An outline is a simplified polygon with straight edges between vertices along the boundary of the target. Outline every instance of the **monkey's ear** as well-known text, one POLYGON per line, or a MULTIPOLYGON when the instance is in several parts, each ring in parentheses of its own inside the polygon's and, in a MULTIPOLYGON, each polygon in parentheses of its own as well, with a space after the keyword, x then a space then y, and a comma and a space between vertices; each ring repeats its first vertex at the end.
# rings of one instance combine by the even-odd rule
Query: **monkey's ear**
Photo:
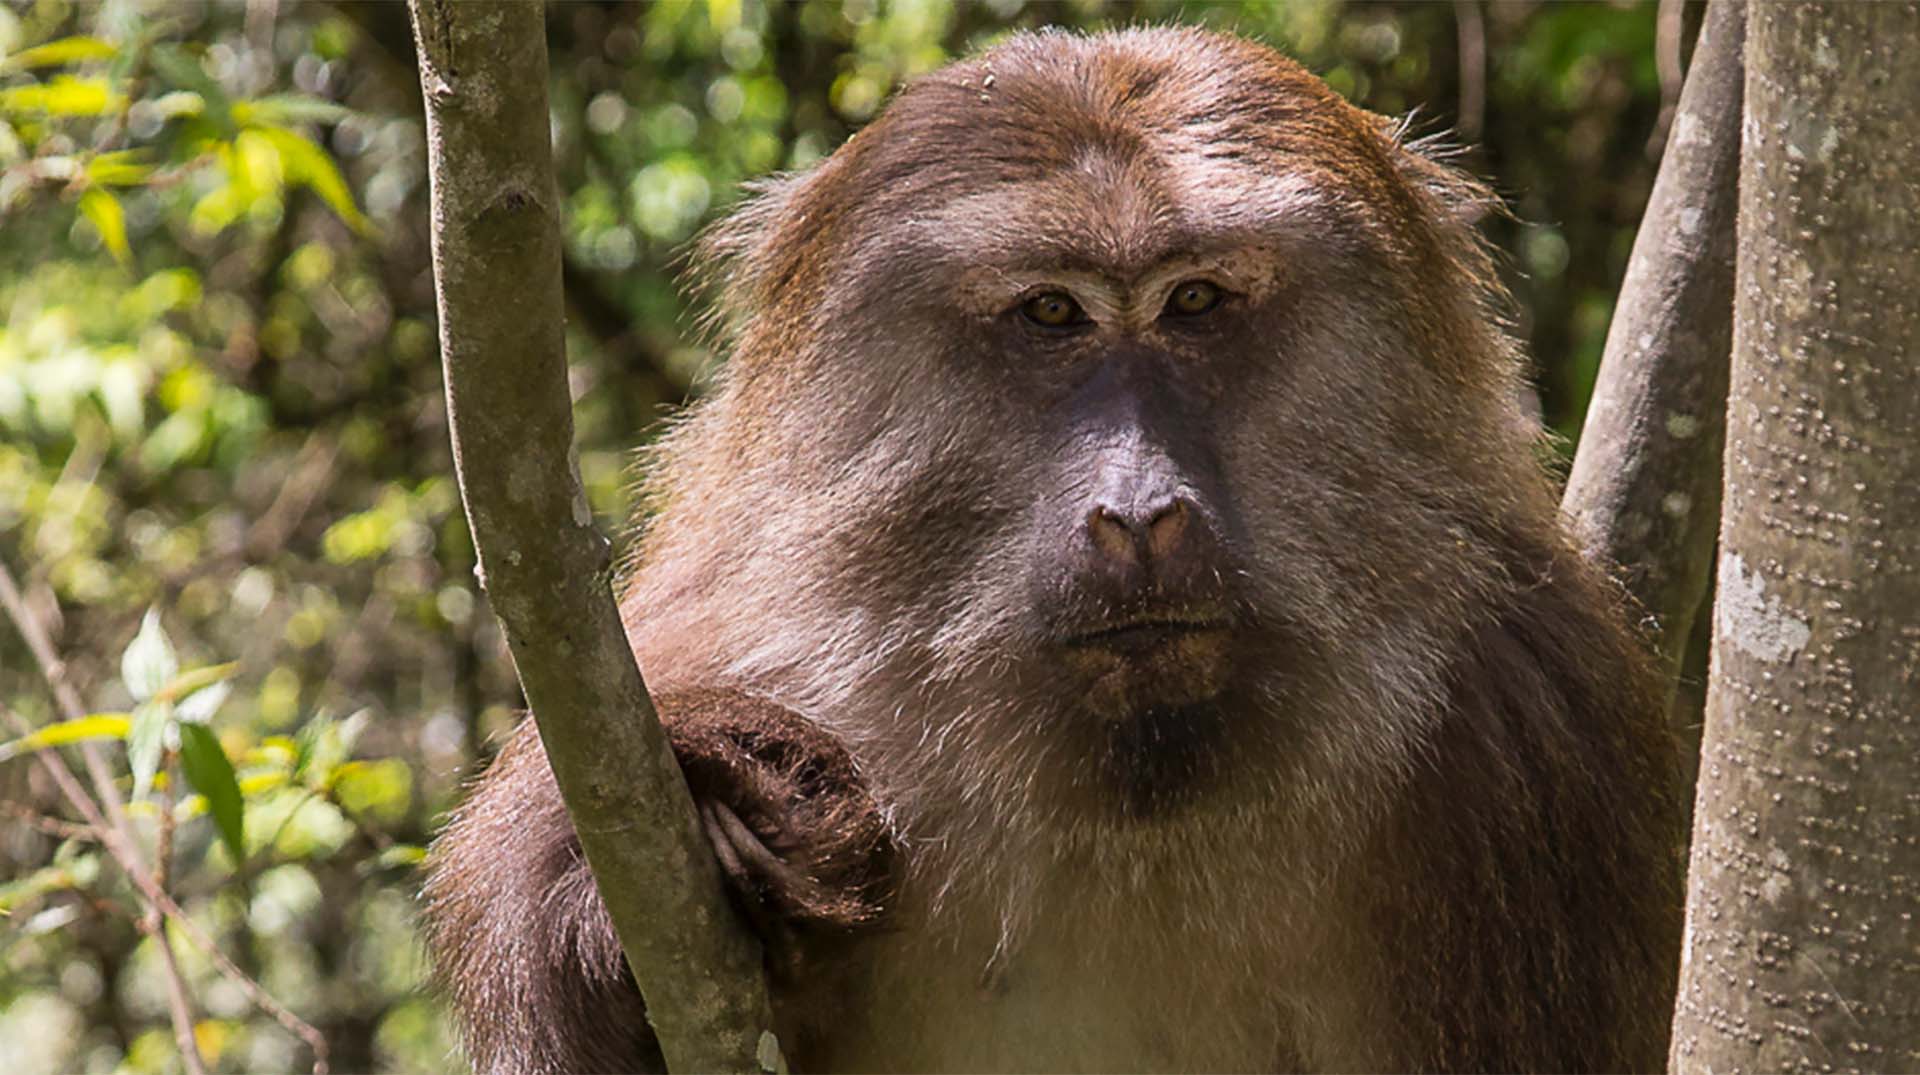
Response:
POLYGON ((1397 166, 1409 184, 1439 210, 1444 220, 1474 232, 1489 219, 1508 215, 1508 207, 1489 185, 1454 163, 1467 148, 1450 139, 1446 130, 1414 137, 1412 130, 1419 117, 1410 114, 1401 118, 1378 117, 1382 132, 1392 148, 1397 166))
POLYGON ((704 229, 689 248, 687 281, 690 294, 706 303, 703 327, 723 337, 732 335, 767 302, 771 279, 775 274, 773 237, 814 170, 769 176, 744 184, 745 198, 727 214, 704 229))
POLYGON ((1510 216, 1508 207, 1490 185, 1453 163, 1464 151, 1443 132, 1417 137, 1410 135, 1415 116, 1400 118, 1376 117, 1397 169, 1439 231, 1445 254, 1479 293, 1483 310, 1498 323, 1510 322, 1513 303, 1496 273, 1496 250, 1480 227, 1491 219, 1510 216))

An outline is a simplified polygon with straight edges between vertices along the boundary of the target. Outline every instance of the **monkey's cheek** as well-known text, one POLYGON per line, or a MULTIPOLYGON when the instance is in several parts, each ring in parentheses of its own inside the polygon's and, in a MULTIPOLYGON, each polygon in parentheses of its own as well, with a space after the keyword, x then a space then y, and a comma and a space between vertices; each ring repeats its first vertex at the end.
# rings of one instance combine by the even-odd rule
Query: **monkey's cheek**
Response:
POLYGON ((1211 700, 1223 692, 1230 676, 1231 639, 1225 630, 1194 631, 1147 649, 1120 650, 1094 646, 1073 647, 1064 652, 1068 689, 1079 692, 1080 707, 1096 716, 1112 720, 1123 720, 1150 708, 1187 705, 1211 700))

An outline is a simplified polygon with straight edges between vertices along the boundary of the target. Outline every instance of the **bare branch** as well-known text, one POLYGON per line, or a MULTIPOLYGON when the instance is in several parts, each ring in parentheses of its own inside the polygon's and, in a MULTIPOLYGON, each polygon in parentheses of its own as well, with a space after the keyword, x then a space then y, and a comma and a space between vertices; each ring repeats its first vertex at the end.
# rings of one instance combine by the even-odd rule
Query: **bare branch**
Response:
MULTIPOLYGON (((55 750, 36 751, 36 758, 69 803, 87 820, 85 831, 105 846, 111 856, 143 892, 156 885, 124 830, 111 829, 99 808, 55 750)), ((147 899, 143 913, 135 917, 135 923, 141 932, 154 940, 161 954, 162 974, 171 1027, 186 1070, 192 1075, 207 1075, 194 1035, 195 1021, 185 983, 165 933, 163 912, 158 903, 147 899)), ((30 734, 33 725, 13 710, 0 703, 0 711, 18 734, 30 734)), ((9 577, 1 585, 11 585, 9 577)))
POLYGON ((1479 0, 1454 0, 1459 80, 1458 114, 1455 126, 1458 136, 1464 141, 1478 140, 1484 129, 1486 93, 1486 37, 1485 22, 1479 0))
MULTIPOLYGON (((0 604, 26 643, 51 691, 64 719, 77 720, 87 712, 46 630, 28 607, 10 572, 0 563, 0 604)), ((123 800, 97 743, 83 741, 77 746, 111 828, 128 833, 123 800)))
POLYGON ((502 625, 564 800, 671 1069, 757 1071, 783 1067, 771 1022, 758 946, 736 921, 687 791, 631 655, 611 591, 609 543, 594 528, 575 467, 564 341, 558 203, 551 158, 543 13, 539 3, 412 1, 427 119, 435 276, 453 452, 485 588, 502 625))
POLYGON ((1563 506, 1588 553, 1624 569, 1626 585, 1657 624, 1659 646, 1670 669, 1677 669, 1706 589, 1719 512, 1721 458, 1732 329, 1734 230, 1739 158, 1745 6, 1735 1, 1713 4, 1626 275, 1563 506))
MULTIPOLYGON (((166 914, 156 901, 149 905, 140 928, 154 940, 161 957, 169 1010, 177 1045, 189 1075, 205 1075, 204 1061, 199 1055, 190 998, 168 934, 166 914)), ((159 807, 159 826, 152 877, 152 888, 165 893, 169 885, 174 825, 172 814, 173 799, 170 779, 162 792, 159 807)))
MULTIPOLYGON (((161 946, 171 1015, 186 1067, 204 1073, 192 1034, 192 1019, 184 984, 168 941, 164 919, 171 918, 194 946, 198 948, 262 1010, 310 1046, 314 1056, 313 1075, 327 1075, 329 1050, 323 1034, 286 1008, 222 953, 214 941, 192 921, 145 864, 115 784, 95 743, 77 744, 89 758, 97 789, 104 785, 102 798, 116 806, 111 819, 54 750, 36 751, 36 758, 68 802, 140 892, 149 913, 136 917, 135 922, 161 946)), ((45 630, 27 608, 9 571, 0 563, 0 604, 28 643, 66 719, 78 719, 86 713, 45 630)), ((22 716, 0 702, 0 714, 22 735, 33 729, 22 716)))

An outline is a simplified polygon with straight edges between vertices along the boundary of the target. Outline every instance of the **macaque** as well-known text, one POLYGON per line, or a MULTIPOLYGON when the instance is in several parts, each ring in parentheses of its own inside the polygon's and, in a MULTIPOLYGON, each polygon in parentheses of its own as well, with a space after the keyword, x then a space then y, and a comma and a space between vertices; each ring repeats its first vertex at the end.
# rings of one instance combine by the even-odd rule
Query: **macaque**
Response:
MULTIPOLYGON (((741 912, 766 941, 779 1037, 797 1071, 1624 1071, 1662 1068, 1678 954, 1680 809, 1657 672, 1605 572, 1583 561, 1562 530, 1539 428, 1521 405, 1522 358, 1501 325, 1506 297, 1472 222, 1495 205, 1487 189, 1265 46, 1200 30, 1151 28, 1092 35, 1024 34, 907 85, 876 120, 814 169, 767 181, 702 243, 698 261, 732 348, 716 387, 654 451, 645 468, 650 515, 623 592, 626 626, 741 912)), ((659 1050, 530 725, 514 736, 435 846, 426 898, 433 950, 479 1072, 660 1070, 659 1050)))

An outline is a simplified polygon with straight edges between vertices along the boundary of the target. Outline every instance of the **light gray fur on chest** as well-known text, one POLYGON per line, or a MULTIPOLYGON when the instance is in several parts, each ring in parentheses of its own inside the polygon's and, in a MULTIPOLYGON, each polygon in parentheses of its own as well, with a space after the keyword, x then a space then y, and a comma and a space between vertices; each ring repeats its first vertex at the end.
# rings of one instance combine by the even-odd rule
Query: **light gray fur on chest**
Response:
POLYGON ((1252 899, 1237 886, 1194 891, 1087 867, 1054 871, 1021 899, 1021 912, 947 908, 927 918, 924 906, 908 908, 909 925, 866 941, 859 959, 860 980, 847 983, 839 1012, 827 1010, 825 1067, 835 1070, 964 1071, 1067 1071, 1278 1070, 1292 1067, 1293 1020, 1285 981, 1292 973, 1269 943, 1282 923, 1245 921, 1272 911, 1273 900, 1252 899))

